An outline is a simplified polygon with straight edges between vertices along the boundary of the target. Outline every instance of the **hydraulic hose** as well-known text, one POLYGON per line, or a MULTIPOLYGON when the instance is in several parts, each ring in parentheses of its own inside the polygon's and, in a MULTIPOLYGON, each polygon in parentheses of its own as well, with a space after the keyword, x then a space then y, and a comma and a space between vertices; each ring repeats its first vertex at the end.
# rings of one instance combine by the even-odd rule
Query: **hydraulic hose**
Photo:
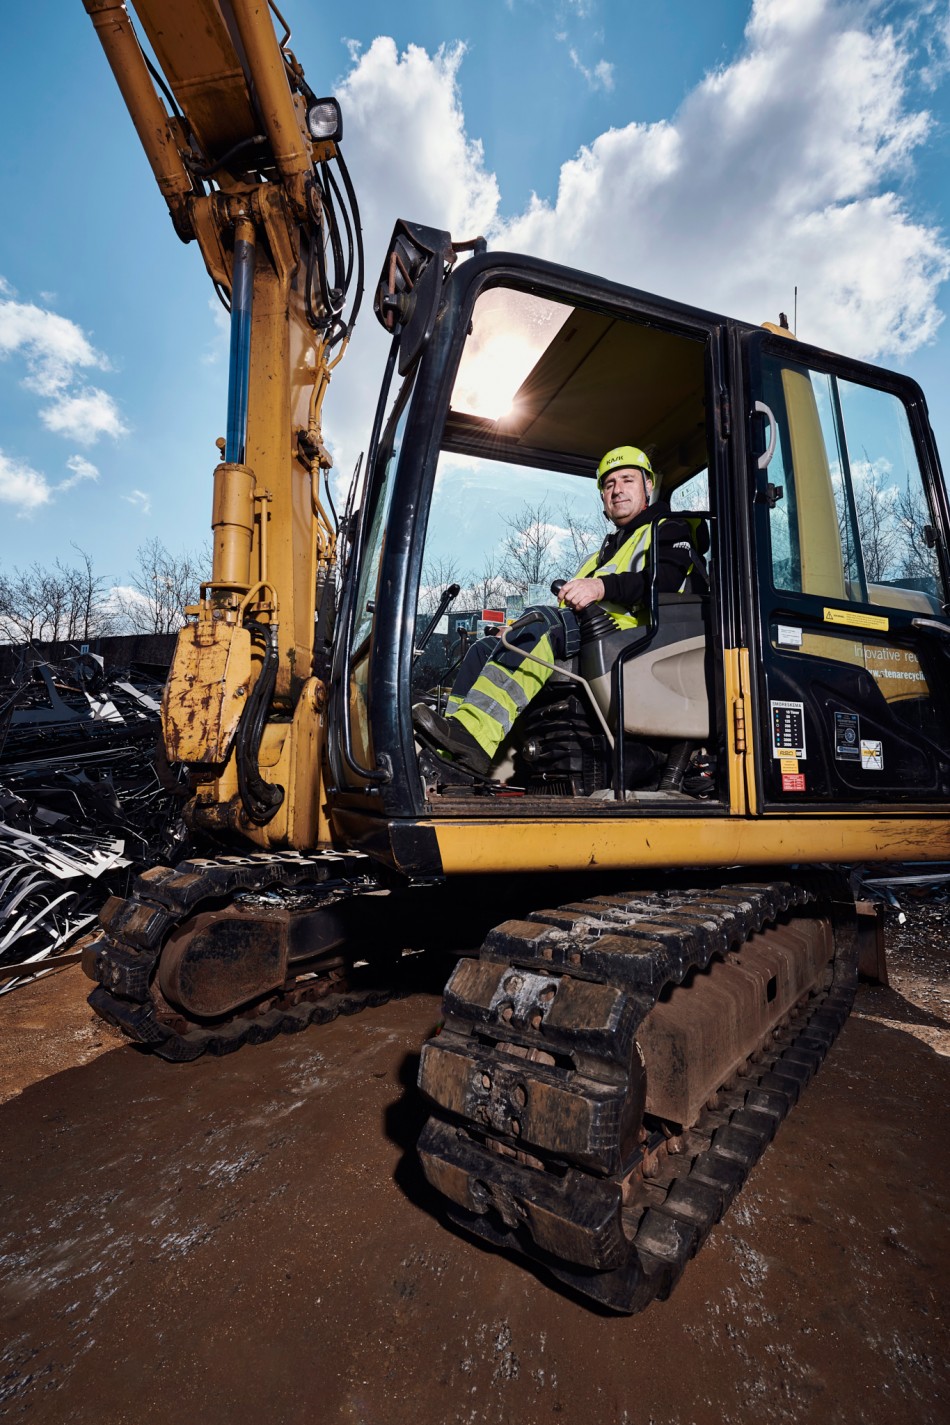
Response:
POLYGON ((265 647, 261 670, 244 710, 238 730, 235 745, 239 793, 243 809, 249 820, 258 825, 264 825, 272 819, 284 800, 284 788, 263 779, 259 772, 258 757, 265 722, 275 684, 279 661, 276 626, 246 619, 245 625, 253 636, 263 640, 265 647))

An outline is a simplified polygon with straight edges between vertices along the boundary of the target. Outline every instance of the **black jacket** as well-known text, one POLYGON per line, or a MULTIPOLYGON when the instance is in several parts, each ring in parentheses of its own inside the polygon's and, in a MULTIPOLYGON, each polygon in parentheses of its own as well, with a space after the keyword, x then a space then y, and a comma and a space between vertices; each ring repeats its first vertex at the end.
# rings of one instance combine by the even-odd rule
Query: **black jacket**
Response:
MULTIPOLYGON (((659 501, 643 511, 628 524, 614 530, 605 538, 597 557, 597 567, 609 561, 622 544, 641 526, 648 523, 663 520, 656 538, 657 588, 660 593, 677 591, 685 580, 690 564, 696 562, 693 531, 684 519, 672 516, 668 502, 659 501)), ((648 587, 648 572, 628 571, 620 574, 589 575, 603 580, 606 601, 631 609, 645 600, 648 587)))

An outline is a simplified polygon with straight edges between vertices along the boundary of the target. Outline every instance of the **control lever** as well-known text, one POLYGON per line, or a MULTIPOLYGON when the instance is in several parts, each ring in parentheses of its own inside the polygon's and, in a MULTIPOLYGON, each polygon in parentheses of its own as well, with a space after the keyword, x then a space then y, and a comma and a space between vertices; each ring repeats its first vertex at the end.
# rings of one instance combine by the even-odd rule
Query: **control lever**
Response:
MULTIPOLYGON (((582 643, 602 638, 614 631, 614 626, 605 612, 601 603, 596 602, 587 606, 576 615, 581 631, 582 643)), ((568 581, 563 579, 552 581, 551 592, 560 601, 560 595, 563 588, 568 581)))
POLYGON ((450 584, 443 592, 438 605, 414 648, 414 657, 418 658, 425 649, 433 634, 439 622, 451 604, 458 596, 460 592, 460 584, 450 584))
MULTIPOLYGON (((526 650, 518 648, 508 641, 508 633, 514 631, 514 627, 527 626, 533 619, 538 620, 541 616, 530 612, 518 620, 511 630, 506 630, 503 625, 499 633, 499 640, 502 646, 522 659, 559 673, 559 675, 579 685, 586 694, 593 712, 601 726, 609 746, 614 749, 614 736, 587 680, 563 667, 557 668, 555 664, 549 662, 526 650)), ((567 580, 552 581, 551 591, 557 598, 567 580)))

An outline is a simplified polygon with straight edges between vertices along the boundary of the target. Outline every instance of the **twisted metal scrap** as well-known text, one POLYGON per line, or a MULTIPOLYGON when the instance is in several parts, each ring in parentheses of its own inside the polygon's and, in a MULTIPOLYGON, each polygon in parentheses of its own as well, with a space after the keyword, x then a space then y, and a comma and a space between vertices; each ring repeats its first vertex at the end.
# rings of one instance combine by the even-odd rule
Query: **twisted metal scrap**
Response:
POLYGON ((89 656, 56 668, 45 665, 0 693, 0 709, 6 713, 6 740, 0 760, 0 995, 78 956, 69 946, 94 920, 108 894, 126 895, 132 876, 151 865, 179 858, 187 839, 179 817, 181 801, 175 779, 156 771, 160 684, 143 674, 106 678, 89 656))

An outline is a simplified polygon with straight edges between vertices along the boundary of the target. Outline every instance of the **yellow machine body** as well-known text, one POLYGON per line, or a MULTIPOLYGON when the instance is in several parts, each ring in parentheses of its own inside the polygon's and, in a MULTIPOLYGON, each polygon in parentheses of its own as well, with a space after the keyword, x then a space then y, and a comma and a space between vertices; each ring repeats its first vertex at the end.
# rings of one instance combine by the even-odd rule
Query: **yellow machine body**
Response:
MULTIPOLYGON (((340 525, 330 505, 321 408, 360 303, 362 243, 334 100, 318 100, 262 0, 135 0, 135 12, 175 103, 166 110, 123 0, 84 0, 180 238, 195 241, 232 318, 227 426, 211 481, 213 568, 185 615, 161 709, 166 754, 190 779, 185 821, 213 852, 143 872, 127 900, 110 899, 83 951, 95 1012, 171 1062, 222 1052, 380 1003, 398 988, 410 949, 467 951, 445 988, 442 1032, 423 1047, 419 1083, 433 1110, 418 1144, 423 1170, 463 1230, 542 1265, 607 1309, 630 1312, 667 1293, 826 1054, 852 1003, 858 971, 854 863, 950 860, 950 510, 922 394, 910 380, 705 311, 400 219, 373 300, 391 344, 365 464, 340 525), (636 618, 563 619, 564 656, 545 658, 545 680, 529 697, 493 644, 478 645, 480 680, 457 687, 464 640, 446 624, 459 584, 433 589, 429 570, 448 567, 462 517, 488 548, 512 537, 497 495, 502 486, 539 490, 547 528, 551 490, 595 495, 603 450, 633 443, 648 454, 666 512, 651 511, 650 556, 624 605, 636 618), (895 552, 866 538, 865 496, 875 469, 902 470, 895 552), (469 767, 442 715, 474 698, 503 740, 469 767), (661 588, 662 521, 678 521, 679 573, 661 588), (637 682, 650 679, 649 719, 636 720, 637 682)), ((467 610, 468 629, 557 618, 538 571, 522 580, 521 608, 467 610)))

